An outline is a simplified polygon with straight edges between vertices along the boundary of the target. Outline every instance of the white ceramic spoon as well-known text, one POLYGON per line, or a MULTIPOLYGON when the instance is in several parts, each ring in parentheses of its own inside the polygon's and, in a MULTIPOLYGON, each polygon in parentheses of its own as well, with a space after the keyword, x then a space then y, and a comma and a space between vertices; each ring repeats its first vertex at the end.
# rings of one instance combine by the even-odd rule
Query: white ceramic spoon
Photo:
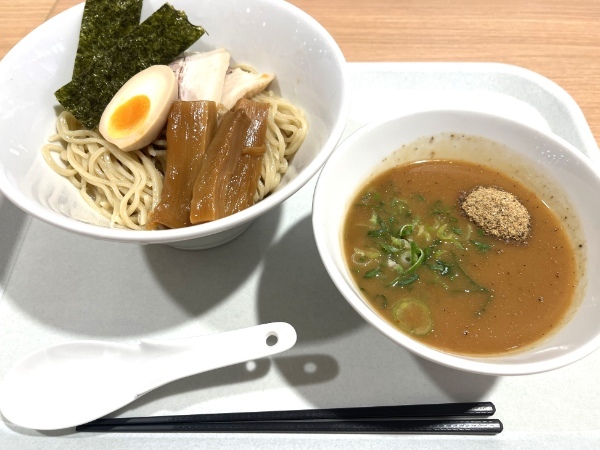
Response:
POLYGON ((38 430, 52 430, 72 427, 101 417, 131 402, 150 391, 172 381, 202 372, 280 353, 293 347, 296 341, 296 333, 293 327, 286 323, 271 323, 239 330, 197 337, 171 340, 143 340, 137 345, 133 345, 94 341, 77 341, 51 346, 33 353, 16 363, 8 372, 0 385, 0 409, 5 418, 17 425, 38 430))

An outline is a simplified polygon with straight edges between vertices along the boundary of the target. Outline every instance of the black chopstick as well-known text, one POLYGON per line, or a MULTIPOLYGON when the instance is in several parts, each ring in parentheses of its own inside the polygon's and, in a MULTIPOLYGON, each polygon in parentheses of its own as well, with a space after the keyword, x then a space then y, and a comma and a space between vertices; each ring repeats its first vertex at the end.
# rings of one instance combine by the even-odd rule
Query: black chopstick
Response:
POLYGON ((230 413, 99 419, 77 427, 76 431, 161 432, 177 431, 216 432, 222 431, 233 432, 350 432, 375 433, 379 432, 426 433, 446 433, 495 434, 502 430, 502 424, 496 420, 449 420, 459 418, 479 418, 491 416, 495 413, 495 406, 490 402, 472 402, 468 403, 457 403, 341 408, 230 413), (413 420, 425 417, 429 420, 413 420), (414 419, 412 420, 389 420, 391 419, 414 419), (434 418, 446 420, 430 420, 434 418))
POLYGON ((234 422, 207 422, 135 425, 84 425, 76 427, 76 431, 93 432, 140 432, 145 433, 154 432, 158 433, 173 432, 252 433, 352 433, 385 434, 451 434, 474 435, 492 435, 500 433, 504 427, 498 419, 443 420, 435 419, 417 419, 415 420, 374 420, 364 421, 360 420, 306 421, 234 422))
POLYGON ((297 420, 351 420, 384 418, 388 419, 397 418, 487 417, 495 414, 495 406, 490 402, 470 402, 464 403, 427 404, 386 406, 317 409, 270 411, 206 414, 121 418, 98 419, 85 425, 122 425, 129 424, 133 425, 210 422, 274 421, 297 420))

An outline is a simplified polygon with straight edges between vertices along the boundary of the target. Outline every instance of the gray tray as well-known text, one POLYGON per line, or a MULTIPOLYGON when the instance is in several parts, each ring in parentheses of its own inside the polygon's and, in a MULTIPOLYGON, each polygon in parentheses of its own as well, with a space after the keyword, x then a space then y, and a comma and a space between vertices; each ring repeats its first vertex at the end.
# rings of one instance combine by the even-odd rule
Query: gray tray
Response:
MULTIPOLYGON (((72 429, 43 433, 0 422, 0 449, 74 449, 137 448, 141 449, 236 448, 398 448, 402 443, 416 449, 459 448, 532 448, 535 444, 557 450, 573 444, 590 449, 600 440, 599 351, 566 368, 547 373, 520 377, 491 377, 460 372, 425 361, 397 346, 366 324, 337 292, 321 264, 314 242, 310 217, 315 179, 280 207, 252 224, 244 234, 225 246, 201 252, 188 252, 164 246, 139 246, 103 242, 72 235, 29 217, 0 196, 0 379, 19 358, 46 345, 77 339, 135 342, 143 338, 176 338, 229 330, 272 321, 287 321, 297 329, 299 340, 295 348, 278 356, 190 377, 155 390, 113 415, 126 416, 357 406, 487 400, 495 402, 506 431, 494 437, 255 434, 201 435, 119 434, 76 434, 72 429)), ((432 107, 461 107, 505 115, 559 134, 596 162, 600 153, 581 111, 570 96, 549 80, 518 67, 496 64, 423 63, 349 63, 353 92, 352 108, 345 135, 386 112, 411 111, 432 107)))

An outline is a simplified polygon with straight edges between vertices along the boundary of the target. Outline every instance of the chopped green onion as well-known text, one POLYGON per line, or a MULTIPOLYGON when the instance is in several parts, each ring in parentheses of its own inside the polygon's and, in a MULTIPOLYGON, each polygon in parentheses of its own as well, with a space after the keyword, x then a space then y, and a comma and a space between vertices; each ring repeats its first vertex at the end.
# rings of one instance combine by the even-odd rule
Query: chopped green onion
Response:
POLYGON ((462 250, 464 250, 465 249, 461 242, 456 238, 455 237, 452 241, 453 244, 458 248, 462 250))
POLYGON ((409 276, 406 276, 406 271, 405 274, 395 279, 389 284, 388 283, 388 287, 392 287, 405 286, 410 284, 418 280, 419 278, 418 274, 415 273, 409 276))
POLYGON ((380 309, 386 309, 388 305, 387 304, 387 299, 385 295, 381 294, 378 294, 374 296, 374 298, 379 304, 380 309))
POLYGON ((451 270, 451 265, 448 264, 443 261, 438 259, 433 263, 426 266, 430 268, 430 269, 436 272, 441 276, 444 276, 449 274, 451 270))
POLYGON ((492 245, 479 241, 474 240, 470 240, 470 241, 476 248, 479 252, 485 252, 489 251, 492 247, 492 245))
POLYGON ((490 291, 486 288, 480 285, 472 279, 462 267, 456 255, 452 254, 453 257, 455 262, 455 265, 458 270, 465 278, 475 289, 472 291, 469 289, 465 289, 464 292, 488 292, 490 291))
POLYGON ((433 329, 433 321, 430 310, 425 303, 420 300, 412 298, 407 298, 393 305, 392 314, 398 325, 401 329, 411 334, 422 336, 429 334, 433 329))
POLYGON ((412 215, 412 211, 409 209, 408 204, 405 200, 395 198, 395 199, 392 200, 391 205, 392 209, 398 214, 400 214, 405 217, 409 217, 412 215))
POLYGON ((364 265, 364 264, 369 262, 369 261, 364 254, 358 253, 355 252, 351 257, 351 261, 355 264, 360 265, 364 265))
POLYGON ((409 235, 413 232, 413 225, 409 224, 407 224, 402 226, 399 232, 399 236, 403 238, 409 235))
POLYGON ((401 238, 397 238, 393 236, 391 236, 391 240, 393 245, 400 248, 404 248, 408 245, 409 245, 407 240, 401 238))
POLYGON ((364 278, 372 278, 377 276, 381 274, 381 270, 380 268, 376 268, 371 270, 370 270, 365 273, 364 278))
POLYGON ((419 259, 424 257, 424 253, 417 245, 414 241, 410 241, 411 253, 411 259, 410 257, 411 266, 413 266, 417 263, 419 259))
POLYGON ((368 236, 373 237, 379 237, 384 236, 387 232, 387 230, 382 228, 381 229, 371 230, 368 231, 368 236))
POLYGON ((481 316, 484 314, 488 307, 491 303, 493 299, 493 294, 489 294, 484 301, 483 304, 480 309, 476 312, 476 316, 481 316))
POLYGON ((422 264, 425 259, 425 253, 422 249, 418 249, 416 254, 413 257, 411 252, 411 265, 407 270, 406 268, 405 274, 408 274, 416 271, 422 264))
POLYGON ((400 250, 397 248, 384 243, 381 243, 380 245, 383 250, 387 253, 389 254, 394 253, 396 253, 400 250))
POLYGON ((409 249, 404 251, 399 257, 398 259, 401 264, 405 267, 409 267, 411 264, 411 257, 410 246, 409 244, 409 249))
POLYGON ((467 233, 465 237, 465 239, 469 240, 473 231, 473 228, 470 223, 467 226, 467 233))
POLYGON ((357 265, 365 266, 372 262, 372 261, 380 256, 380 252, 366 251, 362 250, 358 248, 354 248, 354 251, 351 257, 352 262, 357 265))
POLYGON ((449 209, 441 200, 438 200, 433 203, 432 209, 431 211, 433 215, 444 215, 449 214, 450 210, 449 209))
POLYGON ((374 210, 371 217, 369 220, 370 223, 375 226, 376 225, 378 224, 378 216, 376 212, 374 210))
POLYGON ((429 232, 427 230, 426 232, 426 227, 423 225, 419 225, 418 231, 417 233, 417 237, 423 236, 426 242, 431 242, 431 236, 429 232))
POLYGON ((448 229, 448 224, 446 223, 439 227, 436 232, 437 237, 441 239, 446 241, 454 239, 454 234, 450 231, 448 229))

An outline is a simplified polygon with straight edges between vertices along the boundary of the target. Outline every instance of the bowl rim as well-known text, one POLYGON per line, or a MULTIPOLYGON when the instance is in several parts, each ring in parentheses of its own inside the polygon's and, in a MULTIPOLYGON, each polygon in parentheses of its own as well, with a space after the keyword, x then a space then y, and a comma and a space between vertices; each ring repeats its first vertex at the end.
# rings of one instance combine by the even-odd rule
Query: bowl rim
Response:
MULTIPOLYGON (((217 234, 245 225, 277 206, 301 189, 321 168, 334 150, 342 135, 345 128, 350 109, 350 90, 347 64, 341 49, 329 32, 314 18, 299 8, 285 1, 259 0, 295 17, 298 17, 326 43, 330 50, 331 60, 340 71, 340 94, 339 115, 321 149, 310 163, 303 167, 296 177, 284 186, 278 188, 268 196, 251 207, 232 215, 215 221, 184 228, 163 230, 133 230, 105 227, 78 221, 60 214, 52 212, 25 196, 9 182, 4 171, 0 171, 0 192, 20 209, 38 219, 62 229, 84 236, 110 241, 147 244, 183 242, 217 234)), ((61 21, 70 20, 72 16, 82 13, 84 4, 80 3, 71 7, 45 22, 33 30, 14 46, 0 62, 0 72, 5 67, 10 65, 22 46, 46 27, 50 27, 61 21)), ((0 159, 0 170, 3 166, 0 159)))
POLYGON ((567 353, 546 360, 533 362, 517 362, 508 364, 486 361, 494 357, 461 355, 447 352, 430 347, 415 340, 398 330, 373 311, 352 288, 339 271, 333 258, 328 250, 327 239, 322 231, 321 225, 325 221, 322 217, 327 206, 322 198, 327 180, 336 169, 336 163, 344 158, 344 153, 354 145, 356 141, 390 123, 406 120, 420 116, 426 117, 435 114, 460 115, 467 117, 478 117, 488 121, 499 121, 513 127, 517 127, 529 133, 534 133, 565 149, 579 162, 587 166, 600 181, 600 167, 592 160, 588 158, 571 144, 559 136, 524 124, 502 116, 489 113, 457 108, 433 108, 398 114, 387 114, 365 124, 360 127, 342 141, 325 164, 319 175, 313 196, 312 221, 314 236, 318 251, 328 274, 346 301, 370 324, 389 339, 415 354, 435 363, 462 371, 487 375, 503 376, 524 375, 546 372, 566 366, 579 360, 600 348, 600 332, 584 344, 571 350, 567 353))

